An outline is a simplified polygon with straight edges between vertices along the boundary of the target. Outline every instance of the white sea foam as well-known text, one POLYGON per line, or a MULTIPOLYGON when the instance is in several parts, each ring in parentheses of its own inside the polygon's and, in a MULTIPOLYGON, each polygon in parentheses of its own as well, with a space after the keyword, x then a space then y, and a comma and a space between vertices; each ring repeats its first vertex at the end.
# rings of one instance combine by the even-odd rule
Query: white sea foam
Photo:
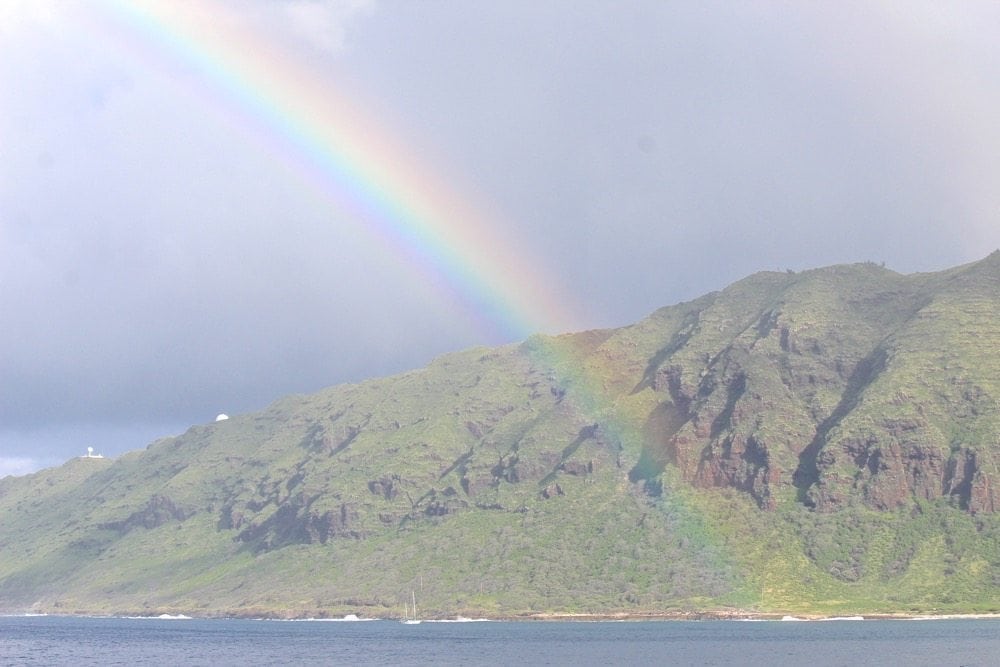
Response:
POLYGON ((348 614, 343 617, 337 618, 317 618, 313 617, 305 618, 277 619, 267 619, 265 618, 253 620, 270 620, 284 622, 357 622, 374 621, 380 619, 374 618, 361 618, 354 614, 348 614))
POLYGON ((995 619, 1000 618, 1000 614, 992 613, 985 613, 981 614, 955 614, 933 615, 924 615, 911 617, 909 620, 916 620, 920 621, 929 620, 978 620, 995 619))

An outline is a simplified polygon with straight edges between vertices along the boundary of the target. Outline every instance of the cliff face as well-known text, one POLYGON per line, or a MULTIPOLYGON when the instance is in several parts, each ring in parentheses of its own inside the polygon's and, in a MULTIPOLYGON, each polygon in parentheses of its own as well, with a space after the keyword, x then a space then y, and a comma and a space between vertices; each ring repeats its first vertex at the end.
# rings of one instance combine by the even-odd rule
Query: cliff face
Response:
POLYGON ((944 496, 971 512, 993 512, 997 504, 994 455, 1000 443, 998 400, 1000 385, 1000 253, 979 263, 940 274, 903 277, 871 265, 825 269, 794 275, 759 275, 738 283, 691 313, 683 331, 684 346, 665 356, 654 372, 652 387, 663 396, 671 426, 646 446, 661 451, 656 458, 677 464, 686 480, 699 487, 734 487, 751 495, 762 508, 774 508, 780 498, 792 492, 805 504, 828 512, 856 499, 881 511, 944 496))
POLYGON ((205 610, 252 614, 264 610, 368 609, 383 615, 421 580, 425 607, 485 613, 546 609, 654 609, 754 604, 770 577, 781 578, 785 600, 851 600, 855 584, 919 605, 950 594, 957 602, 986 594, 1000 603, 1000 523, 994 521, 1000 480, 1000 252, 981 261, 940 273, 904 276, 869 263, 796 273, 760 273, 694 301, 662 309, 630 327, 553 337, 535 336, 520 344, 446 355, 419 371, 282 399, 260 413, 200 426, 113 461, 79 460, 33 476, 0 480, 0 607, 42 610, 205 610))

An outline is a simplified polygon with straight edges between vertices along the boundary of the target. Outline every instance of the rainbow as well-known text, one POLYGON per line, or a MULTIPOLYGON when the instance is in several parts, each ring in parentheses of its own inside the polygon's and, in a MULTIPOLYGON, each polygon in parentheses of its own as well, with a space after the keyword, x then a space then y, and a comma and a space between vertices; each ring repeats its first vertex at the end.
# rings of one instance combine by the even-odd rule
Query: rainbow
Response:
MULTIPOLYGON (((94 27, 121 45, 132 57, 142 59, 147 67, 162 71, 211 112, 222 115, 270 155, 277 156, 346 220, 345 233, 363 234, 404 262, 416 278, 433 287, 446 302, 454 302, 490 336, 517 340, 539 332, 554 333, 580 330, 582 321, 550 287, 554 283, 525 244, 503 233, 507 225, 489 213, 489 206, 468 202, 429 166, 416 160, 406 146, 358 100, 363 98, 346 84, 328 85, 331 79, 257 31, 251 21, 235 13, 239 8, 223 2, 166 2, 155 0, 106 0, 106 10, 94 27)), ((582 414, 607 422, 614 411, 597 379, 599 373, 585 372, 571 346, 546 345, 536 360, 554 370, 582 414)))
POLYGON ((433 166, 421 162, 368 107, 357 103, 363 97, 340 76, 333 85, 328 72, 321 77, 313 66, 265 38, 240 13, 240 6, 221 3, 108 0, 99 24, 101 30, 146 64, 191 83, 187 92, 199 98, 212 113, 222 113, 268 153, 278 157, 338 211, 346 232, 362 235, 403 262, 416 277, 488 335, 489 342, 522 338, 534 332, 555 333, 581 329, 582 319, 567 305, 570 301, 551 288, 559 282, 547 275, 527 244, 514 239, 486 203, 471 202, 450 187, 433 166))
MULTIPOLYGON (((584 321, 568 299, 551 288, 559 282, 546 274, 528 246, 506 233, 507 226, 482 202, 471 202, 453 189, 432 166, 421 162, 358 100, 362 97, 347 86, 317 85, 318 78, 309 65, 275 46, 222 3, 108 0, 107 24, 103 29, 125 44, 130 53, 171 74, 179 67, 196 84, 189 92, 205 102, 206 108, 234 120, 261 149, 279 157, 346 219, 354 232, 363 234, 404 262, 418 279, 435 288, 446 302, 452 302, 494 341, 523 339, 534 333, 556 333, 584 330, 584 321)), ((626 407, 617 403, 605 385, 600 359, 587 361, 571 339, 538 339, 524 348, 534 361, 548 369, 583 423, 599 422, 606 436, 620 442, 639 437, 626 407)), ((700 522, 692 509, 675 505, 680 524, 700 522)))

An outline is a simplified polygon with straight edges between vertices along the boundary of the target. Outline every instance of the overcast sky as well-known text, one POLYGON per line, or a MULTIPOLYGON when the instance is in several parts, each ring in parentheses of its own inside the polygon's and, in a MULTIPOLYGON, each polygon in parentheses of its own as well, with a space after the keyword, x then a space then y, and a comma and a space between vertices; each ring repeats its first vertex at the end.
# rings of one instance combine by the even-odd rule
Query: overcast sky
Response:
POLYGON ((934 271, 987 256, 1000 245, 1000 5, 990 2, 801 3, 510 1, 164 0, 136 11, 139 3, 72 0, 0 0, 0 476, 55 465, 92 447, 108 456, 143 447, 222 412, 243 414, 288 394, 420 367, 439 354, 475 345, 511 342, 535 331, 624 325, 760 270, 802 269, 843 262, 879 261, 900 272, 934 271), (371 167, 363 188, 349 182, 351 158, 336 155, 339 144, 295 145, 294 123, 281 114, 298 108, 298 124, 337 127, 371 167), (431 240, 406 240, 415 173, 444 187, 431 209, 431 240), (531 303, 535 290, 561 302, 570 318, 515 317, 504 309, 531 303), (451 244, 463 229, 477 229, 461 254, 469 260, 466 275, 430 251, 451 244), (493 232, 516 265, 504 273, 477 268, 493 232), (381 213, 364 192, 381 192, 398 207, 381 213), (319 159, 344 159, 347 173, 319 168, 319 159), (350 111, 329 112, 308 105, 315 100, 350 111), (409 165, 401 178, 379 172, 409 165), (465 202, 462 216, 444 203, 465 202), (255 76, 274 64, 279 75, 255 76))

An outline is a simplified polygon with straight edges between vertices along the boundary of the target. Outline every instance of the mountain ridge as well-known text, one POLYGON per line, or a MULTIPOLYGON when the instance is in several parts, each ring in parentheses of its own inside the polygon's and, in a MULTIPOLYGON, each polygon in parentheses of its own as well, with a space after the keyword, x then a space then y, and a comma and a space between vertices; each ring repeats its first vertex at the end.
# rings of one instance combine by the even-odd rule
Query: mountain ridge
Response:
POLYGON ((760 272, 695 300, 662 308, 626 327, 530 338, 520 343, 444 354, 422 369, 281 399, 259 412, 189 429, 116 460, 82 459, 25 477, 0 479, 0 608, 7 610, 303 614, 392 613, 419 581, 428 613, 630 612, 750 608, 765 611, 993 610, 1000 607, 996 462, 1000 452, 1000 364, 1000 253, 942 272, 902 275, 869 262, 795 272, 760 272))

